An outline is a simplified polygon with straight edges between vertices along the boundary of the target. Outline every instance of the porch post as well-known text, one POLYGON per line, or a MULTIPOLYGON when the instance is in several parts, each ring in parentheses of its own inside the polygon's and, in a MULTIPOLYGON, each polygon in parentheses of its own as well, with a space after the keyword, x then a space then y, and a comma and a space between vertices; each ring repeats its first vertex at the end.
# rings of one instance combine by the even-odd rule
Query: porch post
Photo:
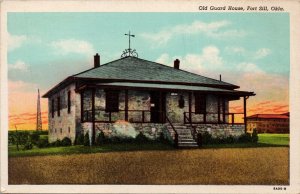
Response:
POLYGON ((189 122, 192 123, 191 108, 192 110, 192 92, 189 92, 189 122))
POLYGON ((222 110, 223 114, 223 123, 226 123, 226 119, 225 114, 226 110, 225 112, 226 108, 225 110, 225 98, 222 99, 222 104, 223 112, 222 110))
POLYGON ((96 144, 95 143, 95 88, 92 88, 92 145, 96 144))
POLYGON ((159 95, 159 115, 160 119, 158 119, 162 122, 161 123, 165 122, 163 120, 162 105, 162 93, 160 90, 159 95))
POLYGON ((248 97, 244 96, 243 98, 244 104, 244 120, 245 130, 245 134, 247 131, 247 110, 246 101, 248 97))
POLYGON ((125 121, 128 121, 128 90, 125 90, 125 121))
POLYGON ((81 91, 80 94, 80 100, 81 114, 81 122, 85 121, 84 120, 84 115, 83 106, 84 108, 83 104, 84 100, 83 101, 84 95, 83 96, 84 92, 85 91, 81 91))
POLYGON ((218 96, 218 106, 217 104, 218 108, 218 122, 220 125, 220 96, 218 96))

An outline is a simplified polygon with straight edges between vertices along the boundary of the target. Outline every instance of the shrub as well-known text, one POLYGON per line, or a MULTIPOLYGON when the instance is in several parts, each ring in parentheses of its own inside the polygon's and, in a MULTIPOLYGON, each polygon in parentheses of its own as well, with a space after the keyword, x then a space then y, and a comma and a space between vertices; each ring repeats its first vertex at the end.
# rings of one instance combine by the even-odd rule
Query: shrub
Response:
POLYGON ((202 144, 208 144, 213 143, 213 139, 211 134, 206 131, 202 134, 202 144))
POLYGON ((105 141, 105 137, 103 131, 100 131, 100 132, 97 137, 96 141, 96 145, 103 145, 105 141))
POLYGON ((228 144, 235 143, 236 139, 231 135, 230 135, 224 139, 225 143, 230 143, 228 144))
POLYGON ((89 133, 87 132, 84 136, 84 146, 90 146, 90 144, 89 133))
POLYGON ((40 137, 38 132, 34 132, 29 135, 31 140, 31 143, 35 145, 37 145, 38 141, 39 141, 40 137))
POLYGON ((38 143, 37 141, 37 146, 40 148, 44 148, 49 146, 49 144, 48 139, 39 139, 38 143))
POLYGON ((84 143, 84 135, 81 133, 77 133, 76 136, 75 141, 75 145, 83 145, 84 143))
POLYGON ((239 142, 242 143, 247 143, 252 142, 252 138, 250 134, 249 133, 245 133, 241 135, 238 139, 239 142))
POLYGON ((203 142, 203 138, 201 133, 197 133, 197 143, 199 147, 201 147, 203 142))
POLYGON ((257 143, 258 141, 258 136, 257 131, 258 130, 254 129, 252 135, 252 142, 257 143))
POLYGON ((23 150, 30 150, 34 147, 33 146, 31 142, 32 141, 27 141, 24 145, 23 150))
POLYGON ((72 144, 72 142, 70 138, 66 137, 65 136, 61 142, 61 145, 64 146, 71 146, 72 144))
POLYGON ((135 141, 138 143, 147 143, 149 141, 147 137, 141 132, 136 136, 135 141))
POLYGON ((57 147, 61 146, 62 145, 61 140, 57 139, 54 143, 54 146, 57 147))

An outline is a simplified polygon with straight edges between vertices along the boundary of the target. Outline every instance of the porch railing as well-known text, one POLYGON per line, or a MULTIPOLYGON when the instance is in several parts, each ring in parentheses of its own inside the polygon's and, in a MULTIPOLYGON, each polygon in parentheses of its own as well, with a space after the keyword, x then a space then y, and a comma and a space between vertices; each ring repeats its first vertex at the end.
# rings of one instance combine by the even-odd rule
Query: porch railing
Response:
MULTIPOLYGON (((151 116, 151 112, 154 112, 158 114, 159 119, 157 119, 156 123, 165 123, 165 117, 166 117, 165 113, 160 111, 140 110, 126 110, 128 111, 127 116, 128 121, 132 123, 151 123, 152 121, 151 116)), ((112 123, 118 120, 126 120, 125 117, 125 110, 120 110, 117 112, 106 111, 101 109, 96 109, 95 112, 95 117, 94 122, 103 123, 112 123)), ((92 110, 84 110, 83 113, 82 118, 82 122, 92 122, 92 110)))
MULTIPOLYGON (((244 115, 244 113, 226 113, 225 112, 224 117, 222 113, 221 114, 210 112, 203 113, 201 114, 197 114, 194 112, 188 113, 190 112, 184 112, 184 123, 187 124, 224 124, 241 125, 245 123, 243 122, 236 122, 237 119, 236 118, 237 115, 244 115), (216 119, 212 119, 215 121, 208 121, 208 117, 211 115, 216 117, 216 119), (220 115, 222 115, 222 119, 220 119, 220 115), (192 114, 191 115, 191 116, 188 115, 192 114), (195 117, 199 117, 197 118, 195 117), (200 120, 199 118, 200 117, 200 120)), ((243 118, 242 118, 238 120, 243 120, 243 118)))

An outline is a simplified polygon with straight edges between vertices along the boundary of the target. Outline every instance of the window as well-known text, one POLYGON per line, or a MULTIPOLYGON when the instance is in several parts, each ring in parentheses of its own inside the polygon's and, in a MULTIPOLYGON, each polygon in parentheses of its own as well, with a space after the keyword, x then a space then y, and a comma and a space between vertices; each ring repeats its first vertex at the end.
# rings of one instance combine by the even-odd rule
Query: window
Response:
POLYGON ((119 110, 119 91, 115 90, 107 90, 105 91, 106 93, 106 98, 105 111, 108 112, 118 112, 119 110))
POLYGON ((60 132, 62 135, 62 129, 61 127, 60 132))
POLYGON ((56 134, 56 127, 54 130, 56 134))
POLYGON ((70 127, 68 127, 68 133, 70 133, 70 127))
POLYGON ((60 117, 60 97, 57 97, 57 116, 60 117))
POLYGON ((68 112, 70 115, 71 111, 71 91, 68 91, 67 101, 68 105, 68 112))
POLYGON ((52 99, 51 106, 52 119, 53 117, 54 119, 54 114, 55 110, 54 112, 55 103, 54 105, 55 101, 56 100, 52 99))
POLYGON ((202 94, 196 93, 195 94, 195 113, 198 114, 206 114, 206 96, 202 94))

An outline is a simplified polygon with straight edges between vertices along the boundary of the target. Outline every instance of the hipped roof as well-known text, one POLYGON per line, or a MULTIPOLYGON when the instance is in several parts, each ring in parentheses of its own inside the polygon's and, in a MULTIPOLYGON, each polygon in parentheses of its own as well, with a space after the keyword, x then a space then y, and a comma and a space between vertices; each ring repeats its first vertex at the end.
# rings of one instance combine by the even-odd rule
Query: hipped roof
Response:
MULTIPOLYGON (((154 62, 130 56, 123 58, 101 65, 100 67, 92 68, 83 72, 70 76, 58 84, 46 93, 43 97, 49 97, 59 89, 64 87, 68 84, 73 82, 77 80, 91 80, 99 82, 97 83, 118 82, 146 83, 165 84, 174 84, 186 86, 203 86, 208 87, 212 90, 217 90, 217 88, 232 90, 239 88, 239 86, 193 73, 154 62)), ((250 94, 254 95, 253 92, 250 94)))

